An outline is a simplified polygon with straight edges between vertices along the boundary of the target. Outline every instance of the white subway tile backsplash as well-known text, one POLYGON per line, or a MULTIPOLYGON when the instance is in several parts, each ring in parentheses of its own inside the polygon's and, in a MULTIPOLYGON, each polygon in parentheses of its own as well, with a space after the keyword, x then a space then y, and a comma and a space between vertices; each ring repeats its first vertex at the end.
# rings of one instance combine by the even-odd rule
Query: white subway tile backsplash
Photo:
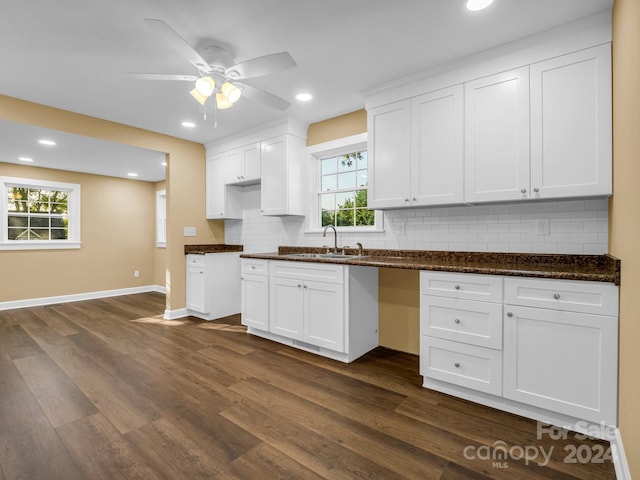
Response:
MULTIPOLYGON (((480 251, 539 253, 604 254, 608 249, 608 199, 594 199, 590 200, 576 200, 520 202, 473 206, 420 208, 384 211, 384 232, 360 233, 338 233, 338 244, 355 246, 360 241, 366 248, 480 251), (550 235, 537 235, 534 222, 547 218, 550 223, 550 235)), ((321 246, 332 242, 318 233, 308 233, 308 220, 303 217, 266 217, 260 214, 260 185, 244 187, 243 198, 244 205, 243 220, 225 220, 225 243, 243 244, 246 252, 274 252, 279 245, 321 246)))

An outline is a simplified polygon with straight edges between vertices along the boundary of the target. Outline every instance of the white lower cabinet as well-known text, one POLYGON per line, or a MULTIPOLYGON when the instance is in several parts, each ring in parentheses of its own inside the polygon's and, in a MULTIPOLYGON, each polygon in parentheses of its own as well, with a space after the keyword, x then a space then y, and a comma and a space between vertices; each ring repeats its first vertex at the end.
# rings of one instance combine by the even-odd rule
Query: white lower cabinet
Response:
POLYGON ((617 425, 618 329, 617 306, 618 289, 615 285, 590 282, 534 281, 527 279, 507 279, 505 288, 507 295, 505 307, 504 328, 504 370, 503 393, 504 397, 577 418, 610 425, 617 425), (527 295, 520 302, 547 308, 538 308, 516 304, 518 298, 527 295), (585 313, 583 311, 611 313, 615 306, 615 316, 585 313))
POLYGON ((580 422, 585 422, 617 426, 618 329, 618 287, 610 283, 456 274, 441 272, 421 272, 420 343, 420 365, 424 386, 543 421, 580 428, 580 422), (468 300, 482 295, 484 301, 468 300))
POLYGON ((240 313, 240 284, 237 274, 240 265, 239 252, 225 252, 223 253, 197 254, 188 254, 186 260, 186 306, 188 314, 207 320, 210 320, 240 313))
POLYGON ((351 362, 378 345, 378 274, 375 268, 315 263, 259 260, 268 264, 268 276, 246 272, 264 269, 250 259, 243 259, 242 275, 243 281, 243 324, 248 326, 250 333, 345 362, 351 362), (258 288, 255 277, 268 279, 268 289, 263 285, 258 288), (259 315, 260 308, 269 315, 259 315), (266 290, 268 301, 264 300, 266 290))
POLYGON ((269 283, 268 274, 268 261, 264 260, 241 259, 241 323, 246 326, 255 328, 266 331, 269 327, 268 318, 269 303, 268 302, 269 283))

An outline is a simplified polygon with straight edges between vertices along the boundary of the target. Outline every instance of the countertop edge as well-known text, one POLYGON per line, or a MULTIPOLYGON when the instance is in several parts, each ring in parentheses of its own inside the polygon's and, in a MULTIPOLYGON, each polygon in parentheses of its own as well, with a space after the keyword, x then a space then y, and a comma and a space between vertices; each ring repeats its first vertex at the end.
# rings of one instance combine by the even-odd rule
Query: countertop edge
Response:
MULTIPOLYGON (((441 264, 427 263, 421 263, 419 257, 414 255, 410 257, 395 257, 375 256, 370 256, 366 258, 327 259, 319 258, 294 258, 278 252, 271 253, 242 253, 240 258, 248 258, 285 261, 332 264, 413 270, 445 271, 450 272, 541 278, 588 281, 593 281, 620 284, 620 261, 610 255, 594 256, 593 262, 602 260, 602 268, 592 268, 593 271, 562 271, 560 264, 557 270, 553 270, 553 265, 547 264, 541 265, 522 263, 516 265, 494 266, 479 263, 466 265, 452 265, 445 262, 441 264)), ((528 254, 521 254, 518 258, 526 260, 528 254)), ((567 266, 565 254, 562 265, 567 266)), ((533 253, 532 258, 537 258, 540 256, 533 253)), ((585 255, 575 256, 581 260, 585 255)))

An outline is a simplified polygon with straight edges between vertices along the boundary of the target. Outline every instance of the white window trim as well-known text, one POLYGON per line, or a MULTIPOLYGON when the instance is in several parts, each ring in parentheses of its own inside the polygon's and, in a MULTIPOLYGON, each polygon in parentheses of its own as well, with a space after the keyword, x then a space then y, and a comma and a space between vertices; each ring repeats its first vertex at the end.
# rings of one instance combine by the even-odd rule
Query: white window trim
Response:
MULTIPOLYGON (((319 158, 346 153, 349 153, 359 149, 367 149, 367 132, 322 143, 307 147, 307 153, 309 154, 311 166, 309 180, 310 183, 309 188, 312 197, 308 203, 309 207, 308 217, 309 221, 308 229, 304 234, 312 234, 323 233, 324 229, 320 223, 318 214, 319 208, 319 190, 318 180, 320 173, 320 163, 319 158)), ((384 227, 383 222, 384 216, 382 210, 375 210, 375 227, 352 227, 336 226, 337 231, 343 233, 379 233, 384 232, 384 227)))
POLYGON ((156 192, 156 248, 166 248, 166 190, 160 190, 156 192))
POLYGON ((81 188, 80 184, 65 183, 41 180, 0 176, 0 193, 2 197, 0 204, 0 250, 31 250, 54 249, 68 249, 81 248, 81 188), (40 241, 18 240, 7 240, 7 223, 8 213, 7 204, 8 188, 14 186, 40 188, 45 188, 68 191, 68 209, 69 213, 68 234, 68 240, 44 240, 40 241))

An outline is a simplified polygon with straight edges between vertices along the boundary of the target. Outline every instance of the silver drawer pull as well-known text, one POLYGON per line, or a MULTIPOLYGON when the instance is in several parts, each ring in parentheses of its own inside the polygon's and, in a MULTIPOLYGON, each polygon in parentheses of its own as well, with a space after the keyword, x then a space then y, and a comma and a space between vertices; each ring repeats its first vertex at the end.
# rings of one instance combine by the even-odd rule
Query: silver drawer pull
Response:
POLYGON ((456 368, 460 368, 460 363, 456 363, 458 362, 454 363, 454 365, 456 368))
POLYGON ((511 312, 507 312, 507 316, 509 317, 513 317, 513 313, 511 312))
POLYGON ((556 293, 553 296, 554 299, 559 300, 560 298, 560 294, 556 293))
POLYGON ((453 287, 457 290, 460 290, 461 286, 460 288, 460 285, 456 285, 453 287))
POLYGON ((460 319, 456 318, 454 321, 454 323, 459 324, 460 324, 460 319))
POLYGON ((253 269, 257 268, 254 266, 249 267, 252 269, 253 269))
POLYGON ((298 284, 297 287, 300 288, 303 286, 300 284, 298 284))

